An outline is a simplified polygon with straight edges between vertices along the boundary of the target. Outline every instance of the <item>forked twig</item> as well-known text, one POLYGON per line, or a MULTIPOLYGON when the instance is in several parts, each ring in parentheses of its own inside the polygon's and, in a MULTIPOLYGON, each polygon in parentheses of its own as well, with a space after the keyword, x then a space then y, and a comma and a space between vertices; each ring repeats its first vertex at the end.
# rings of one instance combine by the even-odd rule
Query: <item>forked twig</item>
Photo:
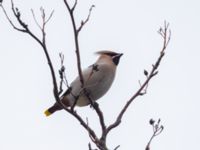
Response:
POLYGON ((21 32, 25 32, 25 30, 23 29, 18 28, 15 24, 14 26, 14 24, 9 17, 4 7, 3 8, 3 4, 0 4, 1 9, 2 7, 3 12, 6 17, 6 18, 9 22, 12 27, 16 30, 21 32))
MULTIPOLYGON (((107 133, 114 128, 118 126, 121 122, 121 120, 123 116, 127 109, 130 105, 137 97, 141 95, 141 93, 143 90, 148 84, 151 79, 156 75, 157 75, 158 71, 159 70, 157 70, 163 57, 165 53, 166 48, 169 43, 171 36, 171 30, 169 29, 169 25, 165 20, 164 25, 164 27, 162 28, 160 28, 160 32, 158 33, 162 36, 163 40, 163 46, 162 48, 159 56, 155 63, 155 64, 152 65, 152 68, 147 78, 146 79, 137 91, 127 102, 124 106, 121 111, 118 115, 116 121, 107 128, 107 133)), ((145 74, 147 74, 146 71, 145 74)))
POLYGON ((76 55, 77 61, 77 65, 80 81, 82 85, 83 88, 84 86, 84 82, 82 72, 81 62, 80 55, 79 42, 78 37, 79 33, 82 28, 89 20, 91 14, 92 8, 95 6, 93 5, 92 5, 89 11, 89 13, 87 18, 84 22, 83 20, 79 28, 77 28, 75 21, 74 14, 74 10, 77 5, 77 0, 75 0, 75 2, 72 8, 69 5, 67 0, 63 0, 68 12, 69 12, 72 24, 74 34, 75 48, 76 55))
POLYGON ((75 0, 73 7, 71 9, 72 13, 74 11, 77 5, 77 2, 79 1, 75 0))
POLYGON ((91 14, 92 11, 95 6, 96 5, 92 5, 89 10, 89 12, 87 18, 83 21, 82 19, 81 24, 79 27, 76 32, 77 32, 77 35, 79 33, 85 24, 89 21, 91 14))
POLYGON ((149 124, 152 126, 153 130, 153 134, 150 139, 145 148, 145 150, 150 150, 150 145, 153 139, 160 134, 161 134, 164 129, 164 126, 162 125, 160 125, 161 120, 159 118, 157 122, 154 121, 156 120, 150 119, 149 124))

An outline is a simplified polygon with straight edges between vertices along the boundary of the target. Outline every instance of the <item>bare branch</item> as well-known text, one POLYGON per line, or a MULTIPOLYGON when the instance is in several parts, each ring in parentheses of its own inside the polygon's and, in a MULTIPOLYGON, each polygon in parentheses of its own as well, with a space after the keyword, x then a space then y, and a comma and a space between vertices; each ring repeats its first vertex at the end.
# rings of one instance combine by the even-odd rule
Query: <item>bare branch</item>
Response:
POLYGON ((165 20, 164 22, 164 28, 160 27, 160 30, 159 28, 158 32, 163 38, 164 40, 163 48, 161 52, 161 53, 164 52, 164 51, 168 45, 171 38, 171 30, 169 28, 169 22, 168 24, 165 20))
POLYGON ((106 136, 105 138, 104 132, 106 129, 106 127, 104 119, 103 113, 99 107, 98 103, 93 101, 90 96, 86 89, 84 88, 83 87, 84 92, 83 90, 84 93, 87 97, 90 102, 91 106, 93 107, 97 114, 99 118, 100 123, 102 130, 102 135, 101 140, 105 140, 106 136))
POLYGON ((84 21, 82 19, 80 27, 77 29, 77 34, 79 34, 79 33, 85 24, 89 21, 91 14, 92 11, 95 6, 96 5, 92 5, 89 10, 89 13, 87 17, 84 21))
MULTIPOLYGON (((15 8, 13 1, 14 0, 11 0, 12 8, 13 13, 19 24, 22 28, 23 29, 20 29, 16 27, 15 26, 9 18, 4 8, 1 6, 7 18, 10 23, 14 28, 15 29, 21 32, 27 33, 29 35, 35 40, 39 43, 43 50, 45 54, 51 73, 53 84, 53 91, 56 102, 65 110, 76 118, 85 129, 86 129, 90 136, 93 142, 100 147, 101 147, 101 145, 100 141, 97 137, 95 133, 83 119, 78 115, 76 111, 72 111, 65 106, 60 100, 59 96, 58 87, 56 79, 55 73, 52 62, 51 61, 46 44, 46 39, 45 26, 53 15, 53 10, 52 12, 48 18, 49 19, 46 19, 46 15, 44 10, 42 7, 41 9, 42 25, 39 25, 38 21, 37 21, 33 10, 32 9, 32 14, 34 19, 36 23, 40 29, 42 33, 42 40, 41 40, 35 35, 33 33, 28 27, 28 26, 21 18, 21 14, 18 8, 15 8)), ((80 79, 83 87, 84 84, 81 70, 81 66, 79 50, 78 37, 75 23, 71 8, 69 11, 71 15, 72 22, 74 30, 75 37, 75 41, 77 58, 77 62, 79 73, 80 79)), ((64 58, 63 56, 59 56, 61 57, 61 64, 63 64, 64 58)), ((103 113, 98 108, 100 107, 95 107, 98 109, 96 109, 98 113, 103 113)), ((65 68, 61 67, 61 72, 64 72, 65 68)), ((62 75, 61 80, 63 80, 64 76, 62 75)), ((68 86, 67 79, 66 81, 66 82, 68 86)), ((104 120, 100 122, 103 122, 104 125, 104 120)), ((105 124, 103 127, 105 128, 105 124)), ((75 9, 75 4, 74 7, 75 9)), ((66 75, 65 78, 66 80, 66 75)))
POLYGON ((6 18, 9 22, 12 27, 16 30, 21 32, 25 32, 25 30, 23 29, 19 29, 21 28, 16 27, 9 17, 7 13, 2 4, 0 4, 1 9, 2 8, 4 15, 5 13, 6 18))
POLYGON ((71 9, 72 13, 74 11, 77 5, 77 0, 75 0, 75 2, 72 8, 71 9))
MULTIPOLYGON (((43 33, 43 41, 42 41, 35 35, 33 33, 28 27, 28 26, 25 22, 21 20, 21 14, 19 10, 19 9, 14 6, 13 0, 11 0, 11 8, 13 13, 19 24, 22 28, 23 29, 20 29, 16 27, 15 26, 12 22, 10 18, 8 16, 4 8, 2 7, 4 11, 4 13, 6 16, 8 20, 14 28, 15 29, 21 32, 26 33, 31 36, 34 40, 36 40, 42 48, 45 54, 48 64, 50 68, 51 73, 54 87, 54 96, 57 102, 58 101, 59 101, 58 91, 56 79, 54 69, 49 55, 48 52, 45 41, 45 34, 44 27, 42 31, 43 33)), ((62 105, 60 102, 59 105, 60 103, 62 107, 62 105)))
MULTIPOLYGON (((81 26, 77 29, 74 17, 74 15, 73 13, 75 8, 77 4, 77 1, 75 1, 75 3, 73 7, 71 9, 70 7, 67 1, 68 0, 64 0, 65 5, 70 15, 70 16, 72 23, 73 30, 74 34, 75 46, 76 50, 75 50, 77 58, 77 66, 80 80, 83 90, 84 94, 86 94, 91 104, 94 108, 99 117, 100 123, 101 123, 102 131, 104 131, 106 127, 104 121, 104 119, 103 114, 98 105, 94 105, 94 104, 88 93, 84 87, 84 82, 82 72, 81 64, 80 53, 78 37, 78 34, 81 30, 85 23, 86 24, 89 20, 92 9, 94 6, 92 5, 89 11, 89 14, 86 20, 82 22, 81 26)), ((77 101, 76 100, 71 108, 72 113, 74 110, 75 104, 76 106, 77 101)), ((105 139, 105 136, 101 136, 104 137, 101 139, 105 139)), ((99 143, 100 142, 96 140, 96 143, 99 143)), ((106 134, 101 134, 104 135, 106 134)), ((98 145, 100 144, 96 144, 98 145)))
POLYGON ((123 116, 127 109, 130 105, 137 97, 141 95, 141 93, 145 88, 148 84, 149 82, 158 72, 157 70, 164 55, 164 53, 168 44, 170 40, 171 34, 171 32, 169 28, 169 24, 165 22, 164 24, 164 28, 160 28, 159 32, 163 39, 163 46, 162 48, 159 56, 152 68, 150 72, 150 73, 147 78, 144 82, 140 87, 136 93, 130 98, 122 109, 118 116, 117 117, 116 121, 107 128, 107 133, 114 128, 118 126, 121 122, 121 120, 123 116))
POLYGON ((35 40, 43 47, 44 47, 44 46, 40 39, 36 36, 29 30, 28 25, 21 20, 21 14, 18 8, 15 8, 13 1, 14 0, 11 0, 11 2, 12 8, 11 8, 15 17, 20 25, 23 29, 18 30, 19 29, 15 29, 17 30, 21 32, 27 33, 28 34, 35 40))
POLYGON ((54 10, 52 11, 47 19, 46 18, 45 10, 41 7, 40 9, 41 13, 42 21, 42 25, 39 24, 35 16, 35 14, 32 8, 31 11, 35 22, 37 26, 38 26, 42 33, 42 36, 43 42, 44 44, 46 40, 45 39, 46 34, 45 31, 45 27, 46 25, 52 17, 54 12, 54 10))
MULTIPOLYGON (((74 34, 75 48, 76 55, 77 61, 77 66, 79 75, 80 81, 82 85, 83 88, 84 86, 84 82, 82 73, 81 62, 80 56, 79 43, 78 38, 77 29, 73 13, 74 11, 75 10, 71 9, 67 1, 68 0, 63 0, 66 7, 70 15, 71 20, 74 34)), ((77 4, 77 2, 77 0, 74 6, 74 9, 77 4)))
POLYGON ((54 10, 52 10, 52 11, 47 19, 46 18, 45 24, 47 24, 52 17, 54 13, 54 10))
MULTIPOLYGON (((91 136, 93 135, 89 134, 89 136, 92 142, 95 143, 96 143, 96 140, 98 139, 93 139, 95 138, 91 136)), ((89 128, 89 122, 87 117, 86 119, 88 128, 89 128)))
MULTIPOLYGON (((69 112, 68 108, 61 102, 59 97, 57 84, 54 68, 52 64, 51 59, 49 55, 47 47, 45 41, 45 26, 43 23, 42 29, 42 33, 43 37, 42 38, 43 40, 41 41, 37 36, 32 33, 28 27, 28 25, 21 20, 21 16, 20 12, 18 8, 15 8, 13 1, 14 0, 11 0, 12 9, 13 13, 16 18, 18 22, 21 26, 23 29, 23 31, 19 30, 20 31, 26 33, 32 37, 33 39, 37 41, 42 48, 44 52, 50 69, 53 83, 53 91, 55 99, 61 107, 63 107, 65 110, 69 112)), ((45 20, 45 16, 44 14, 42 19, 45 20)), ((44 21, 43 22, 44 24, 44 21)), ((76 114, 75 115, 76 117, 76 114)))
MULTIPOLYGON (((101 110, 100 110, 98 105, 95 106, 93 102, 88 93, 84 87, 84 82, 82 72, 81 64, 80 53, 78 37, 78 33, 79 33, 84 24, 88 22, 92 9, 94 6, 91 7, 89 11, 89 14, 86 20, 85 19, 85 23, 81 23, 83 24, 77 29, 73 13, 75 8, 77 4, 77 1, 75 1, 75 3, 73 7, 71 9, 70 7, 67 1, 68 0, 64 0, 64 3, 70 15, 71 20, 74 34, 75 48, 77 49, 75 50, 77 58, 77 66, 80 80, 83 90, 84 94, 86 94, 91 104, 94 108, 97 113, 98 114, 102 129, 103 130, 105 130, 106 126, 105 126, 103 114, 101 110)), ((92 136, 93 139, 96 139, 92 141, 99 147, 101 147, 100 141, 97 138, 97 137, 92 136)), ((74 110, 75 105, 77 102, 76 100, 71 108, 71 112, 75 111, 74 110)), ((101 139, 106 139, 104 138, 106 137, 102 136, 103 138, 101 139)), ((101 134, 104 135, 105 135, 106 134, 101 134)), ((90 132, 89 134, 91 135, 90 132)))

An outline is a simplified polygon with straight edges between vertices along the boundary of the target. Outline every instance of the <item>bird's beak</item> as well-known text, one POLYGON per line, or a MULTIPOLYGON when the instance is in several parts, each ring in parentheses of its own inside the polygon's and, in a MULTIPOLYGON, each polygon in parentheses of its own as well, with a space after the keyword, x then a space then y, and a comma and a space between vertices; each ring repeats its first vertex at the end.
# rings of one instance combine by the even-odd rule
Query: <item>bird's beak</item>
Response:
POLYGON ((116 56, 120 58, 123 54, 124 53, 120 53, 116 56))

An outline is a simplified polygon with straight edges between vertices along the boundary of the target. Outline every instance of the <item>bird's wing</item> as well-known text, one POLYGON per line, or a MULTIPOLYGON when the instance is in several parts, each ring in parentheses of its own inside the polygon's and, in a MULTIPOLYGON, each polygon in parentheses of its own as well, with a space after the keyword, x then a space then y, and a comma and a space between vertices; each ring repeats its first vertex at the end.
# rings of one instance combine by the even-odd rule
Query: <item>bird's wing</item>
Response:
MULTIPOLYGON (((98 70, 98 65, 95 64, 90 66, 89 67, 84 70, 83 70, 82 74, 84 79, 84 84, 86 88, 89 87, 96 86, 94 85, 98 84, 102 77, 100 76, 102 75, 97 75, 96 73, 98 70)), ((69 88, 62 94, 61 99, 65 96, 69 95, 70 93, 74 95, 76 95, 80 93, 81 89, 81 85, 79 75, 71 84, 69 88)))
MULTIPOLYGON (((108 75, 109 74, 105 73, 109 69, 107 65, 101 64, 94 64, 82 71, 82 73, 84 81, 84 87, 88 89, 89 90, 91 90, 99 88, 98 86, 108 75)), ((62 95, 65 96, 71 94, 75 97, 79 95, 82 90, 81 84, 79 76, 71 83, 70 88, 62 95)))
MULTIPOLYGON (((90 66, 89 67, 84 70, 83 69, 82 76, 83 74, 84 84, 85 88, 91 88, 98 84, 105 76, 105 75, 104 71, 100 65, 96 64, 90 66)), ((71 83, 72 93, 74 93, 74 95, 79 94, 81 90, 82 90, 79 76, 71 83)))
POLYGON ((90 88, 95 86, 101 82, 105 76, 105 73, 101 66, 97 64, 95 64, 88 67, 88 71, 87 69, 84 73, 83 71, 84 80, 84 84, 85 88, 90 88))

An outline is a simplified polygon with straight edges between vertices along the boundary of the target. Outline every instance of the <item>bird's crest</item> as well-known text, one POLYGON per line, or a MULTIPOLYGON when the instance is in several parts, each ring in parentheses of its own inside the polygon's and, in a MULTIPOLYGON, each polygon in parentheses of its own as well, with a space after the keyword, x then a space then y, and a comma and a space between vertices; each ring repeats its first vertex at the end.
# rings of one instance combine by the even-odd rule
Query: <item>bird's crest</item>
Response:
POLYGON ((101 54, 112 56, 118 55, 118 53, 108 50, 101 50, 103 51, 99 51, 94 54, 103 55, 101 54))

